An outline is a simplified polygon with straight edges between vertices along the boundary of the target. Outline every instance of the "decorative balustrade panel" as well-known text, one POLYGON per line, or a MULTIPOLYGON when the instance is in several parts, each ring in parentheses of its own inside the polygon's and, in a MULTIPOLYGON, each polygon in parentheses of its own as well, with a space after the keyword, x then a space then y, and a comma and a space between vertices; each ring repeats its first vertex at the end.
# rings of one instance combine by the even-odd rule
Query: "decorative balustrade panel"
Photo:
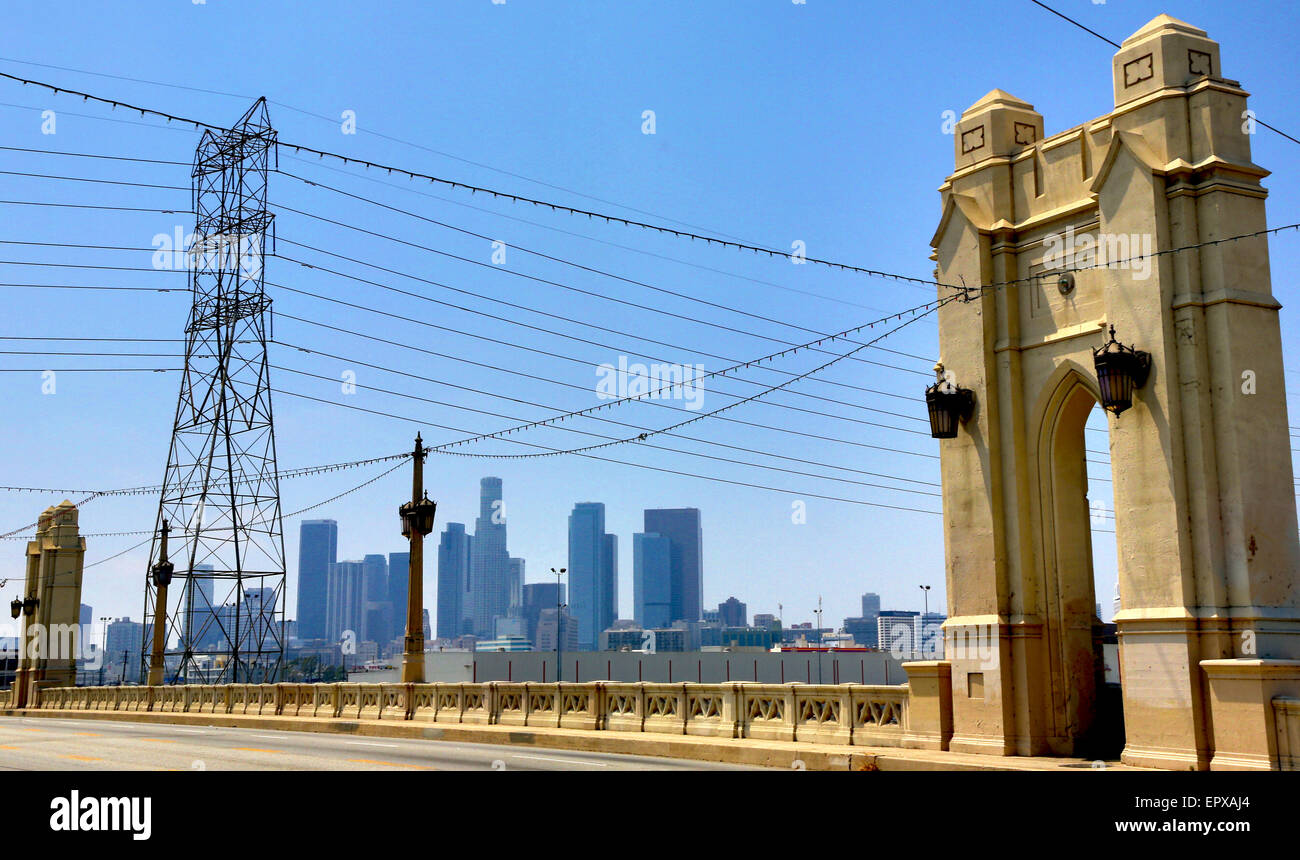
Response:
POLYGON ((315 686, 312 716, 320 718, 333 718, 339 715, 340 692, 338 684, 320 684, 315 686))
POLYGON ((436 721, 439 698, 438 693, 439 684, 416 684, 412 686, 411 696, 410 719, 417 721, 428 722, 436 721))
POLYGON ((461 722, 468 724, 490 724, 492 720, 494 687, 494 681, 481 684, 468 683, 461 685, 462 690, 461 695, 462 705, 461 722))
POLYGON ((455 723, 461 723, 464 706, 463 685, 458 683, 436 683, 438 701, 436 715, 436 722, 455 723))
POLYGON ((337 696, 338 702, 336 716, 343 719, 358 719, 361 707, 361 685, 353 683, 341 683, 336 686, 338 691, 337 696))
POLYGON ((381 715, 381 684, 358 684, 358 707, 356 716, 361 719, 379 719, 381 715))
POLYGON ((851 714, 851 685, 800 685, 794 687, 793 711, 796 740, 810 743, 851 744, 853 725, 851 714))
POLYGON ((852 725, 852 744, 861 745, 899 747, 903 745, 903 736, 907 722, 908 687, 902 686, 874 686, 852 685, 850 692, 850 717, 852 725))
POLYGON ((528 698, 526 689, 527 685, 522 682, 496 682, 492 723, 504 725, 521 726, 527 725, 527 709, 528 698))
POLYGON ((573 729, 594 730, 599 727, 604 682, 578 683, 563 682, 556 685, 559 704, 559 727, 573 729))
POLYGON ((644 715, 644 684, 637 682, 606 682, 602 708, 603 719, 600 728, 613 731, 622 731, 639 732, 643 731, 644 715))
POLYGON ((685 684, 646 683, 642 685, 644 700, 644 714, 643 731, 660 733, 685 734, 686 717, 685 684))
POLYGON ((741 723, 741 736, 768 740, 793 741, 795 737, 793 714, 794 710, 794 690, 798 685, 778 685, 742 683, 740 687, 739 719, 741 723))
POLYGON ((411 685, 402 683, 395 684, 381 684, 379 696, 380 700, 380 719, 391 720, 406 720, 410 718, 409 707, 411 685))
POLYGON ((738 737, 738 723, 740 683, 726 683, 714 685, 685 684, 685 734, 731 738, 738 737))
POLYGON ((542 683, 530 682, 523 685, 525 692, 526 725, 539 728, 558 728, 560 724, 560 710, 556 683, 542 683))
POLYGON ((1273 706, 1277 748, 1278 752, 1276 764, 1277 769, 1285 771, 1300 771, 1300 699, 1284 697, 1276 697, 1271 701, 1273 706))

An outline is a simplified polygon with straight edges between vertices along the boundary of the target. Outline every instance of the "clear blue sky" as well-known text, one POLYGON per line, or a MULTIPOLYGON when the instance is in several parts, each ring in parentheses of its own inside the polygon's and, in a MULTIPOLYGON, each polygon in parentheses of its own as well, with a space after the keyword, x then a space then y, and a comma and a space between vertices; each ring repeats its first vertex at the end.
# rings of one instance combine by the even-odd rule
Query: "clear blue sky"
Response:
MULTIPOLYGON (((1111 47, 1029 3, 647 2, 268 3, 46 3, 5 10, 0 69, 218 123, 235 120, 255 95, 267 95, 281 139, 652 222, 674 221, 784 249, 801 240, 811 255, 925 277, 943 177, 952 169, 952 139, 941 131, 945 110, 960 111, 996 86, 1034 103, 1053 134, 1111 109, 1111 47), (33 62, 172 85, 168 87, 29 65, 33 62), (355 111, 358 134, 342 134, 342 112, 355 111), (642 134, 645 110, 655 111, 656 134, 642 134)), ((568 383, 571 388, 437 358, 279 319, 275 339, 351 358, 339 361, 272 346, 275 365, 386 388, 511 417, 499 418, 363 390, 344 396, 338 384, 276 370, 276 387, 481 433, 594 403, 595 366, 624 355, 721 368, 727 359, 755 358, 809 334, 530 257, 511 247, 504 268, 756 334, 730 332, 474 266, 281 211, 277 235, 471 291, 471 298, 281 243, 280 253, 601 344, 596 346, 400 296, 272 258, 268 280, 575 359, 550 358, 272 289, 278 311, 568 383), (358 360, 539 404, 524 405, 365 368, 358 360), (498 299, 620 331, 614 334, 500 305, 498 299)), ((777 488, 778 493, 576 458, 497 462, 433 456, 426 470, 439 521, 473 522, 480 476, 503 477, 511 553, 527 558, 530 582, 566 559, 566 516, 576 501, 603 501, 620 543, 620 615, 631 616, 631 540, 645 507, 694 506, 703 509, 706 604, 737 595, 755 613, 783 610, 787 622, 809 620, 821 593, 828 623, 856 613, 861 592, 879 591, 886 607, 920 609, 919 583, 933 584, 931 606, 944 605, 942 543, 938 516, 818 499, 813 494, 938 511, 938 498, 625 446, 603 456, 777 488), (806 502, 806 524, 792 523, 792 504, 806 502)), ((281 168, 487 235, 794 325, 830 333, 931 299, 927 289, 742 254, 338 166, 304 163, 282 148, 281 168)), ((5 357, 0 366, 33 372, 0 374, 0 484, 103 488, 161 481, 179 378, 174 374, 60 373, 56 395, 41 395, 40 369, 177 365, 171 358, 5 357)), ((855 419, 826 418, 755 403, 728 416, 893 449, 899 454, 710 420, 683 430, 692 436, 917 481, 938 482, 937 446, 926 434, 920 394, 938 345, 929 319, 885 342, 905 354, 866 353, 893 368, 845 360, 820 378, 885 393, 804 381, 795 390, 844 402, 834 404, 782 392, 771 400, 855 419)), ((1118 42, 1162 11, 1207 29, 1221 44, 1225 75, 1243 81, 1259 117, 1300 137, 1292 68, 1298 27, 1291 4, 1057 1, 1058 8, 1118 42)), ((4 145, 190 161, 198 133, 1 82, 0 117, 4 145), (57 111, 56 135, 41 134, 44 109, 57 111)), ((181 337, 185 294, 4 290, 0 335, 181 337)), ((278 395, 275 410, 282 469, 404 451, 420 424, 278 395)), ((0 206, 4 239, 150 247, 154 235, 193 227, 179 216, 0 206)), ((301 209, 488 263, 489 243, 272 176, 271 205, 301 209)), ((403 549, 395 511, 409 484, 404 471, 308 515, 339 520, 341 559, 403 549)), ((0 176, 0 198, 187 209, 189 192, 0 176)), ((3 169, 188 186, 188 168, 2 153, 3 169)), ((145 548, 88 571, 83 598, 97 614, 141 616, 145 548)), ((1261 129, 1254 160, 1270 170, 1270 223, 1300 221, 1300 146, 1261 129)), ((3 282, 183 286, 181 274, 2 266, 3 282)), ((156 498, 99 499, 83 509, 83 532, 151 528, 156 498)), ((149 267, 150 253, 4 246, 2 258, 149 267)), ((374 469, 284 482, 284 509, 292 512, 361 483, 374 469)), ((1297 233, 1272 240, 1274 290, 1285 305, 1293 301, 1297 233)), ((661 437, 658 444, 863 481, 872 477, 661 437)), ((0 532, 22 525, 60 497, 0 494, 0 532)), ((679 419, 673 412, 641 405, 599 414, 654 428, 679 419)), ((22 576, 22 543, 0 541, 0 577, 22 576)), ((562 448, 598 440, 562 430, 541 430, 527 438, 562 448)), ((91 538, 89 562, 122 550, 140 538, 91 538)), ((291 590, 296 568, 297 520, 285 522, 291 590)), ((1114 545, 1101 540, 1097 568, 1113 570, 1114 545)), ((1114 573, 1098 574, 1099 599, 1109 607, 1114 573)), ((572 427, 624 436, 627 430, 587 420, 572 427)), ((800 354, 781 366, 798 373, 821 362, 800 354)), ((1297 344, 1295 314, 1282 315, 1288 350, 1297 344)), ((460 435, 424 426, 425 440, 438 443, 460 435)), ((756 388, 728 380, 715 388, 750 394, 756 388)), ((138 344, 120 351, 166 352, 171 346, 138 344)), ((886 479, 880 483, 935 492, 937 487, 886 479)), ((728 401, 711 387, 705 411, 728 401)), ((525 450, 499 441, 475 450, 525 450)))

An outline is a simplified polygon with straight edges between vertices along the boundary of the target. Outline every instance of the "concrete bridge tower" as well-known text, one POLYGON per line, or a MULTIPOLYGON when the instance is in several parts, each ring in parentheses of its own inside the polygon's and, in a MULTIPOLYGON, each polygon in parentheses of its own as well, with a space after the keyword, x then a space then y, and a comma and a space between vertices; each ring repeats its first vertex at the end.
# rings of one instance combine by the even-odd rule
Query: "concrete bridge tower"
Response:
POLYGON ((1277 302, 1271 290, 1267 237, 1204 244, 1266 228, 1264 170, 1251 161, 1252 120, 1242 86, 1224 76, 1219 46, 1201 30, 1162 14, 1126 40, 1113 59, 1114 110, 1103 116, 1045 138, 1043 117, 1027 102, 995 89, 964 112, 955 132, 955 170, 942 186, 943 214, 933 242, 937 278, 944 284, 991 285, 939 311, 941 360, 953 383, 974 393, 974 409, 955 438, 941 443, 947 587, 946 657, 951 669, 951 750, 1009 755, 1090 755, 1090 742, 1106 719, 1097 664, 1084 423, 1101 396, 1093 355, 1113 327, 1119 342, 1150 354, 1150 373, 1121 415, 1108 415, 1121 605, 1118 615, 1125 763, 1172 769, 1277 768, 1288 736, 1277 702, 1300 697, 1300 559, 1277 302), (991 647, 991 657, 965 645, 982 640, 991 647))

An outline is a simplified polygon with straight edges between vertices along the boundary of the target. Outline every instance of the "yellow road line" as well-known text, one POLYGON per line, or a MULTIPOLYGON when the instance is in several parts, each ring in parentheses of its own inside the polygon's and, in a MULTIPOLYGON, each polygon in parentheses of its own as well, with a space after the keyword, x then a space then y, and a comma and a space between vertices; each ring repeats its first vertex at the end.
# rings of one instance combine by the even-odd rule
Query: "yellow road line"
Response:
POLYGON ((16 746, 0 745, 0 750, 18 750, 22 748, 16 746))
POLYGON ((417 769, 423 769, 436 770, 436 768, 427 766, 390 762, 386 761, 365 759, 348 759, 347 761, 352 763, 369 764, 417 769))
POLYGON ((174 739, 150 738, 141 738, 138 740, 146 742, 169 743, 175 743, 178 742, 174 739))
POLYGON ((93 757, 70 754, 61 754, 60 757, 83 761, 102 761, 102 759, 93 757))
POLYGON ((78 736, 93 737, 100 737, 103 736, 97 733, 85 732, 77 732, 73 734, 78 736))
POLYGON ((243 747, 237 747, 233 750, 240 751, 246 751, 264 753, 274 753, 278 754, 283 753, 283 751, 270 749, 243 747))

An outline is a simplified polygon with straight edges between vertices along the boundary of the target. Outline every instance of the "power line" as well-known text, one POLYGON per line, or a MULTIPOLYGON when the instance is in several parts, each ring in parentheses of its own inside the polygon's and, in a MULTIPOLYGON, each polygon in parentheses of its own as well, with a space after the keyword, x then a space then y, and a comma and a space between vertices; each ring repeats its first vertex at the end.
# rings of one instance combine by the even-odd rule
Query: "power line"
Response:
MULTIPOLYGON (((674 297, 766 322, 799 330, 807 334, 826 334, 820 331, 761 314, 754 313, 704 299, 552 255, 511 242, 508 248, 553 262, 674 297)), ((279 170, 280 174, 329 191, 475 238, 490 242, 495 241, 490 236, 387 204, 364 196, 351 193, 327 184, 305 179, 294 174, 279 170)), ((526 275, 488 263, 444 252, 429 246, 400 239, 306 212, 280 207, 285 210, 327 222, 386 240, 406 245, 483 267, 522 276, 526 275)), ((660 313, 668 313, 663 310, 588 291, 579 291, 593 296, 660 313)), ((719 327, 723 326, 671 313, 677 318, 719 327)), ((889 351, 919 360, 928 361, 925 357, 889 351)), ((760 337, 767 337, 744 330, 727 329, 760 337)), ((545 281, 570 290, 569 285, 545 281)))
MULTIPOLYGON (((940 512, 901 506, 897 506, 792 490, 681 471, 594 455, 580 452, 577 456, 613 464, 625 465, 667 474, 696 478, 713 482, 777 492, 790 496, 815 498, 872 507, 936 515, 941 515, 940 512)), ((403 421, 423 426, 431 426, 424 420, 303 394, 280 388, 272 388, 275 393, 403 421)), ((520 440, 510 439, 508 441, 548 450, 559 452, 559 449, 549 449, 545 446, 520 440)), ((435 446, 429 449, 432 453, 443 453, 435 446)), ((455 452, 461 456, 476 456, 463 452, 455 452)), ((410 457, 409 453, 402 456, 410 457)))
MULTIPOLYGON (((1117 49, 1121 49, 1122 45, 1106 37, 1038 0, 1030 0, 1036 5, 1092 35, 1117 49)), ((1295 143, 1300 144, 1300 140, 1261 120, 1256 117, 1255 122, 1264 127, 1295 143)))

